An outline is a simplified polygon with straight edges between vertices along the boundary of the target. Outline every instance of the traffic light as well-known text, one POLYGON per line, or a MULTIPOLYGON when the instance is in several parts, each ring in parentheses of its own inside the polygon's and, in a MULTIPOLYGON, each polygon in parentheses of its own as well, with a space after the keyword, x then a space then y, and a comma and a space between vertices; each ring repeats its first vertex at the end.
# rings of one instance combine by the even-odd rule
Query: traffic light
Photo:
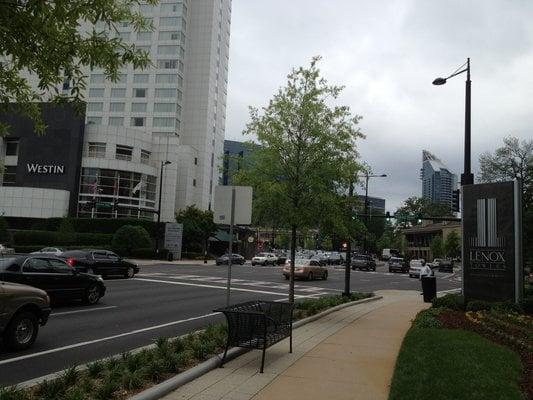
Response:
POLYGON ((454 190, 452 196, 452 211, 457 212, 461 211, 460 210, 460 190, 458 189, 456 190, 454 190))
POLYGON ((416 215, 416 219, 418 224, 422 223, 422 213, 421 215, 420 213, 416 215))
POLYGON ((386 219, 388 223, 391 219, 390 211, 389 213, 387 210, 386 215, 386 219))

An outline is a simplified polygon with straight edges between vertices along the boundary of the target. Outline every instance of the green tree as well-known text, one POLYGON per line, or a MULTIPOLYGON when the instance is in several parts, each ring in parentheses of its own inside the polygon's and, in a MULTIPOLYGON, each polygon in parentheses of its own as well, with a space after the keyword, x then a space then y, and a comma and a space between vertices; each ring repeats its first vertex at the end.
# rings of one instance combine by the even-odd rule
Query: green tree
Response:
MULTIPOLYGON (((256 193, 270 193, 278 196, 280 207, 275 211, 281 220, 291 228, 291 260, 294 261, 298 229, 318 226, 321 219, 330 218, 339 221, 342 202, 339 193, 340 187, 347 188, 342 182, 347 171, 344 167, 354 160, 354 151, 356 139, 363 136, 356 127, 360 117, 352 116, 348 106, 331 106, 343 88, 328 85, 325 79, 321 77, 317 64, 320 58, 315 57, 308 68, 301 67, 289 73, 287 85, 279 90, 261 112, 255 108, 250 109, 250 120, 244 133, 256 137, 260 148, 254 152, 250 168, 244 168, 236 178, 240 182, 253 186, 256 193)), ((289 301, 294 303, 294 267, 291 267, 289 290, 289 301)))
POLYGON ((201 210, 194 205, 190 205, 184 209, 180 210, 176 216, 176 222, 183 224, 183 247, 187 252, 196 251, 199 249, 206 249, 207 242, 210 236, 214 235, 217 231, 217 227, 213 220, 213 212, 209 210, 201 210))
POLYGON ((444 244, 445 255, 452 258, 456 257, 460 254, 461 250, 461 239, 457 231, 453 230, 446 237, 444 244))
POLYGON ((444 244, 441 236, 437 234, 433 239, 430 244, 430 248, 433 256, 435 258, 439 258, 443 256, 444 252, 444 244))
POLYGON ((401 217, 396 222, 401 226, 416 225, 422 223, 417 220, 418 215, 424 217, 451 217, 453 214, 449 207, 443 204, 434 203, 429 199, 426 198, 413 196, 404 201, 403 205, 396 210, 396 215, 401 217), (401 216, 406 217, 404 220, 401 216))
POLYGON ((3 244, 7 244, 11 243, 11 239, 12 239, 10 232, 8 230, 8 226, 7 222, 3 216, 0 216, 0 243, 3 244))
POLYGON ((147 248, 151 247, 151 242, 149 234, 142 226, 124 225, 115 232, 112 241, 112 246, 116 249, 123 255, 130 255, 133 249, 147 248))
MULTIPOLYGON (((128 23, 134 31, 151 30, 151 24, 145 20, 135 6, 142 2, 138 0, 99 0, 37 1, 5 0, 0 2, 0 112, 8 112, 17 103, 19 113, 30 117, 33 121, 37 132, 44 133, 45 129, 37 103, 44 100, 57 102, 68 101, 76 105, 80 111, 85 106, 82 102, 86 85, 87 74, 90 69, 101 68, 107 77, 113 81, 118 79, 120 69, 131 65, 135 68, 143 68, 150 64, 148 53, 124 42, 116 33, 120 24, 128 23), (29 71, 38 81, 37 87, 32 87, 23 72, 29 71), (65 79, 69 81, 70 87, 69 93, 65 95, 60 90, 65 79)), ((0 137, 8 133, 8 126, 0 123, 0 137)), ((156 4, 158 0, 144 0, 150 4, 156 4)))

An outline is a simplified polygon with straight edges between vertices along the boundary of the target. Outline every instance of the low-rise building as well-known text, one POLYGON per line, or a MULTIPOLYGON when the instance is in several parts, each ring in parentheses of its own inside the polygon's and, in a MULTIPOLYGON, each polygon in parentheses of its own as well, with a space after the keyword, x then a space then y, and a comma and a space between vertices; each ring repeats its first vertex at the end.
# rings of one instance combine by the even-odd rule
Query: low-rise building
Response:
POLYGON ((418 225, 410 228, 403 229, 402 233, 405 237, 407 244, 406 255, 412 258, 421 258, 427 261, 433 260, 434 256, 431 249, 431 243, 435 237, 440 236, 445 241, 447 237, 452 231, 456 231, 460 236, 461 232, 461 224, 458 222, 442 222, 438 223, 430 223, 418 225))

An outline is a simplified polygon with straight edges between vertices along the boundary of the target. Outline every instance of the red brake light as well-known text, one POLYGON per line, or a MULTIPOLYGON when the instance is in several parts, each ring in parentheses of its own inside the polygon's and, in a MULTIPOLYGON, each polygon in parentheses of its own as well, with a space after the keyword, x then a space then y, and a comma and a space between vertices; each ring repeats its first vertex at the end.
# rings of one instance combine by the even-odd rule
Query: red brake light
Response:
POLYGON ((69 258, 66 260, 67 264, 71 267, 74 267, 75 263, 75 259, 73 258, 69 258))

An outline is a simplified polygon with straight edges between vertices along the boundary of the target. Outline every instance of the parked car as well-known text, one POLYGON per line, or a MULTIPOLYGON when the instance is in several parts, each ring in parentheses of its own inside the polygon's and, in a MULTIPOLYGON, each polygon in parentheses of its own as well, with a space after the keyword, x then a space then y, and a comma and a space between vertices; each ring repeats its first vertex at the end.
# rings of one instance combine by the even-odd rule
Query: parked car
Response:
MULTIPOLYGON (((50 312, 50 299, 45 291, 25 285, 0 281, 0 336, 5 346, 11 350, 23 350, 30 347, 35 341, 37 337, 39 329, 39 325, 44 326, 47 322, 50 312)), ((0 265, 6 264, 6 260, 0 260, 0 265)))
POLYGON ((93 274, 100 275, 104 278, 111 276, 122 276, 126 278, 133 278, 135 274, 139 272, 139 266, 122 258, 113 252, 105 250, 95 250, 87 249, 85 250, 73 250, 64 252, 60 255, 69 265, 78 271, 93 274))
POLYGON ((376 269, 376 264, 372 257, 368 255, 357 254, 352 256, 351 265, 352 270, 356 270, 356 269, 369 271, 370 270, 375 271, 376 269))
POLYGON ((56 257, 42 255, 44 256, 22 256, 0 259, 0 281, 12 282, 36 287, 45 291, 52 300, 62 300, 81 299, 88 304, 96 304, 99 300, 105 294, 106 288, 101 277, 93 275, 78 272, 72 268, 62 259, 56 257))
MULTIPOLYGON (((244 265, 245 261, 244 257, 239 254, 238 254, 233 253, 231 258, 232 262, 232 264, 235 264, 244 265)), ((225 254, 216 259, 216 265, 228 265, 229 263, 230 258, 229 254, 225 254)))
POLYGON ((422 268, 424 265, 424 260, 420 259, 414 259, 410 261, 409 266, 409 276, 419 278, 420 276, 420 272, 422 268))
POLYGON ((328 261, 327 256, 323 253, 319 253, 314 255, 309 259, 317 261, 321 266, 325 266, 328 265, 328 261))
POLYGON ((431 264, 430 265, 431 268, 437 268, 439 267, 441 262, 442 262, 442 259, 440 258, 435 258, 431 264))
POLYGON ((276 254, 277 260, 277 264, 279 265, 283 265, 286 263, 287 259, 288 258, 287 253, 281 252, 277 252, 276 254))
POLYGON ((64 249, 57 247, 46 247, 39 250, 37 251, 29 253, 32 254, 47 254, 59 256, 60 255, 64 252, 64 249))
POLYGON ((328 254, 328 264, 331 265, 340 265, 344 262, 344 258, 342 256, 339 252, 332 252, 328 254))
MULTIPOLYGON (((328 276, 328 270, 321 265, 317 260, 311 259, 296 259, 295 262, 294 276, 297 278, 309 280, 320 279, 326 280, 328 276)), ((290 262, 289 260, 283 269, 283 275, 287 281, 290 277, 290 262)))
POLYGON ((268 253, 264 252, 258 254, 254 257, 252 258, 251 262, 252 266, 258 265, 262 265, 265 266, 270 264, 271 265, 276 265, 278 261, 278 259, 274 253, 268 253))
POLYGON ((387 261, 392 257, 398 257, 399 253, 400 253, 399 250, 393 249, 383 249, 382 254, 381 256, 382 260, 387 261))
POLYGON ((440 263, 438 267, 438 271, 441 272, 453 273, 453 268, 454 264, 453 260, 449 259, 443 259, 440 263))
POLYGON ((8 255, 16 253, 14 252, 16 251, 12 248, 10 248, 2 244, 0 244, 0 255, 8 255))
POLYGON ((389 260, 388 264, 389 268, 389 272, 399 272, 403 273, 407 272, 409 268, 406 261, 402 258, 398 257, 391 257, 389 260))

